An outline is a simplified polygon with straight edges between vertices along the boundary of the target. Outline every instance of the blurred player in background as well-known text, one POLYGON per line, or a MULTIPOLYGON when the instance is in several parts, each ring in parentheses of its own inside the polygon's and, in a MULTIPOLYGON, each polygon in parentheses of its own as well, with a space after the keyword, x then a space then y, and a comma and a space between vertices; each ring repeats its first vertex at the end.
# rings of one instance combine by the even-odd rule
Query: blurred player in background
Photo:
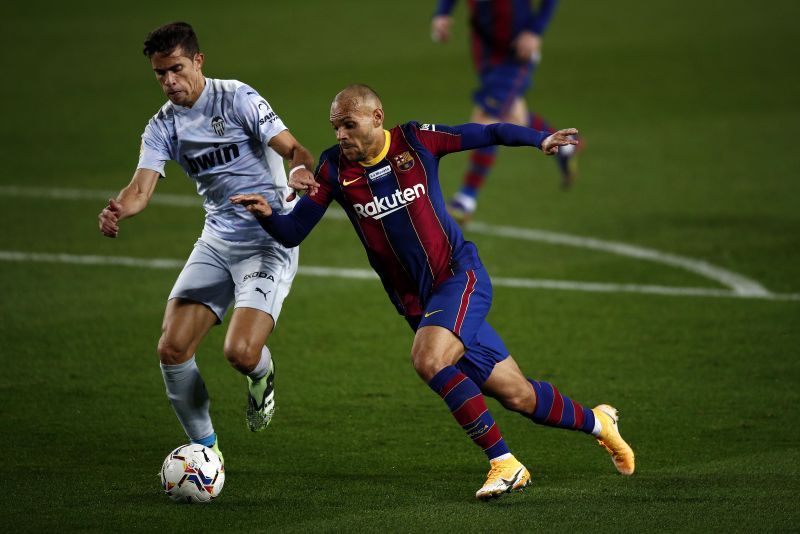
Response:
POLYGON ((145 209, 168 160, 177 161, 189 177, 195 181, 206 212, 204 229, 169 295, 158 349, 167 395, 190 441, 220 450, 209 413, 209 397, 193 354, 212 326, 221 323, 231 303, 235 306, 224 343, 224 354, 232 366, 247 377, 249 388, 246 422, 252 432, 266 429, 274 412, 274 367, 269 349, 265 345, 275 325, 297 269, 298 250, 286 248, 267 235, 244 209, 231 205, 227 198, 238 193, 260 193, 277 213, 288 212, 295 202, 291 186, 302 188, 314 183, 311 154, 296 140, 267 101, 252 88, 238 81, 206 78, 202 72, 204 58, 191 25, 179 22, 158 27, 147 36, 143 50, 168 101, 150 120, 143 133, 138 166, 129 185, 103 209, 99 216, 100 231, 108 237, 118 237, 119 223, 145 209), (283 160, 292 162, 288 182, 283 160))
POLYGON ((472 441, 484 450, 490 462, 490 472, 475 497, 484 500, 526 487, 530 481, 529 471, 512 455, 486 405, 483 393, 499 400, 503 406, 542 424, 585 432, 596 437, 609 452, 618 471, 627 476, 634 472, 634 453, 617 431, 617 410, 605 404, 590 409, 564 396, 551 384, 526 378, 486 318, 492 301, 492 284, 473 243, 466 241, 459 227, 446 212, 438 178, 438 160, 449 153, 494 145, 538 147, 547 155, 556 154, 559 147, 575 145, 575 129, 560 130, 552 134, 510 124, 443 126, 412 122, 384 131, 382 104, 373 90, 363 85, 351 85, 339 93, 332 103, 330 118, 339 144, 323 152, 316 171, 317 183, 289 214, 278 215, 262 195, 237 195, 230 199, 253 213, 267 232, 287 246, 297 246, 320 220, 331 202, 337 201, 345 210, 393 304, 415 332, 411 355, 416 372, 444 401, 472 441))
MULTIPOLYGON (((475 104, 470 122, 485 124, 506 122, 552 133, 556 131, 541 116, 528 110, 524 94, 531 87, 533 74, 541 59, 542 36, 555 10, 557 0, 542 0, 537 10, 531 6, 531 0, 468 0, 472 56, 480 87, 473 94, 475 104)), ((448 211, 461 224, 469 220, 477 208, 477 197, 495 161, 497 148, 493 145, 474 150, 470 156, 470 165, 463 179, 462 188, 448 201, 448 211)), ((450 39, 452 22, 451 14, 457 0, 439 0, 431 25, 432 39, 437 42, 446 42, 450 39)), ((575 145, 568 145, 560 148, 556 158, 561 174, 562 188, 570 188, 576 177, 575 145)))

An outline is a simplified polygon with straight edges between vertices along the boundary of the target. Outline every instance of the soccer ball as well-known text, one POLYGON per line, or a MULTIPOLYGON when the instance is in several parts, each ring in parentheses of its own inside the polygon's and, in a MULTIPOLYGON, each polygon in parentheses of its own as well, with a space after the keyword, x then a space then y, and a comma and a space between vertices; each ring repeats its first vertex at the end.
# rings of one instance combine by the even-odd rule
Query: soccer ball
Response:
POLYGON ((165 459, 160 472, 160 478, 164 492, 174 501, 180 503, 203 503, 208 502, 218 497, 223 487, 225 479, 225 472, 224 467, 217 454, 211 449, 199 444, 187 444, 179 447, 172 451, 165 459))

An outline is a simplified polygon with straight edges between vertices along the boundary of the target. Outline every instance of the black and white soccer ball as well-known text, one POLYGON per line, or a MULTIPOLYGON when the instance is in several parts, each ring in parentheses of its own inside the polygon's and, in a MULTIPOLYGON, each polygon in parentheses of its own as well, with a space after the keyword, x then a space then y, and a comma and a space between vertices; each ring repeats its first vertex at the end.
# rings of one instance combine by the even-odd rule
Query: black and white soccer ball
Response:
POLYGON ((219 457, 212 449, 199 444, 187 444, 179 447, 172 451, 165 459, 160 472, 160 478, 164 492, 174 501, 180 503, 205 503, 217 498, 222 490, 225 479, 225 473, 224 466, 219 457))

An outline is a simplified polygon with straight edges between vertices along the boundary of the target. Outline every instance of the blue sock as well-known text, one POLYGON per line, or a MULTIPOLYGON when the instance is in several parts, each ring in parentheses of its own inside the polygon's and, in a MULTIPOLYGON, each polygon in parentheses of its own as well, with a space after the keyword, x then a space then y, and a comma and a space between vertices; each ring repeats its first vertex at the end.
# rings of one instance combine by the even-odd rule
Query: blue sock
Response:
POLYGON ((434 376, 428 384, 431 389, 443 398, 454 417, 465 431, 470 439, 484 451, 487 457, 491 460, 509 452, 500 431, 486 405, 484 396, 474 382, 453 366, 447 366, 434 376))
POLYGON ((528 417, 538 424, 581 431, 591 434, 594 428, 595 418, 592 410, 580 404, 561 394, 555 386, 547 382, 528 379, 534 389, 536 396, 536 406, 533 414, 528 417))
POLYGON ((196 440, 192 440, 192 443, 196 443, 211 448, 216 442, 217 438, 216 433, 212 433, 212 434, 204 438, 196 440))

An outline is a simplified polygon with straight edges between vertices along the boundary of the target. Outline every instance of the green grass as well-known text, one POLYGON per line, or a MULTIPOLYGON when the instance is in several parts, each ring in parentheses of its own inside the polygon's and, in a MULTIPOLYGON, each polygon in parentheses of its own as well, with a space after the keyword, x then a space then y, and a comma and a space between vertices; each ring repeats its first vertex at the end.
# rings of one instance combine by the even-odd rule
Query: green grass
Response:
MULTIPOLYGON (((800 433, 792 420, 800 404, 800 302, 497 288, 490 318, 527 374, 554 382, 566 394, 586 404, 609 402, 621 408, 623 433, 637 450, 637 475, 617 477, 606 455, 584 435, 535 426, 489 402, 510 446, 532 471, 535 483, 527 492, 482 505, 471 498, 485 474, 485 462, 409 364, 411 333, 387 301, 378 282, 298 276, 270 346, 278 362, 277 416, 266 433, 252 436, 244 426, 245 385, 220 354, 225 327, 215 328, 198 352, 229 474, 221 498, 209 506, 175 507, 161 493, 156 474, 164 456, 185 439, 165 397, 155 351, 164 303, 178 271, 2 261, 0 265, 0 425, 6 452, 0 523, 16 531, 72 530, 343 531, 796 531, 800 433)), ((522 149, 503 149, 481 198, 479 221, 618 241, 702 260, 758 281, 776 293, 800 293, 800 162, 793 147, 800 85, 793 53, 798 4, 785 0, 760 9, 751 3, 673 2, 666 5, 562 3, 545 39, 545 57, 529 102, 554 124, 578 126, 586 137, 579 184, 570 193, 559 192, 554 162, 522 149)), ((468 116, 473 78, 468 58, 463 4, 452 44, 435 47, 427 36, 431 2, 316 2, 233 5, 154 3, 8 7, 1 41, 8 80, 3 86, 3 186, 116 190, 126 184, 135 165, 141 128, 163 100, 139 48, 145 32, 166 20, 189 19, 198 29, 210 76, 242 79, 262 91, 301 141, 317 154, 334 141, 326 118, 331 97, 346 83, 364 80, 383 94, 389 125, 408 120, 457 124, 468 116)), ((95 226, 102 201, 0 196, 0 251, 185 259, 202 226, 201 209, 155 206, 124 224, 119 240, 102 239, 95 226)), ((469 233, 493 276, 714 288, 720 284, 681 269, 606 253, 469 233)), ((326 220, 302 246, 301 264, 367 268, 363 252, 347 222, 326 220)), ((193 186, 173 164, 155 193, 193 194, 193 186)), ((466 164, 465 153, 442 160, 444 190, 453 191, 466 164)))

